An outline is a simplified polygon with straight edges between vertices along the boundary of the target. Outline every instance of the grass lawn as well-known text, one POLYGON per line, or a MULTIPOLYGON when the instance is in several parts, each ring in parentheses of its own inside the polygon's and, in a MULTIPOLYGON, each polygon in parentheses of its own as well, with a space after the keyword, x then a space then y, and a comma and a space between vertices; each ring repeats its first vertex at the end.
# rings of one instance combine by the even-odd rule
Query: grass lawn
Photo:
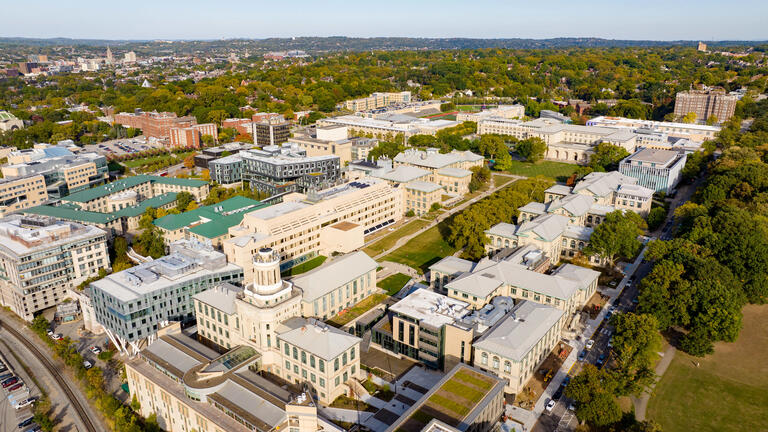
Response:
POLYGON ((656 387, 649 404, 647 417, 660 423, 665 432, 714 431, 723 432, 768 430, 768 417, 766 409, 768 405, 768 331, 768 305, 749 305, 744 308, 743 330, 735 343, 715 343, 715 354, 702 358, 693 357, 678 351, 670 366, 656 387), (700 366, 696 367, 695 362, 699 362, 700 366))
POLYGON ((129 168, 134 168, 153 164, 174 158, 179 158, 177 159, 182 160, 190 154, 195 153, 190 151, 191 152, 183 152, 170 154, 166 154, 131 160, 120 162, 124 165, 129 168))
POLYGON ((410 276, 402 273, 398 273, 388 277, 377 283, 378 287, 386 290, 389 295, 392 296, 398 293, 401 288, 410 280, 410 276))
POLYGON ((440 231, 440 226, 442 223, 425 231, 412 239, 392 253, 384 257, 384 260, 395 262, 407 265, 423 273, 428 270, 428 267, 443 258, 456 252, 456 249, 445 241, 440 231))
POLYGON ((416 232, 430 223, 420 219, 416 219, 401 227, 368 246, 362 250, 370 256, 374 257, 394 246, 398 239, 416 232))
POLYGON ((330 406, 336 408, 349 409, 362 411, 375 412, 379 410, 362 401, 356 400, 344 395, 341 395, 334 400, 330 406))
POLYGON ((515 180, 515 178, 504 176, 498 175, 494 175, 494 186, 499 188, 503 187, 507 185, 511 182, 515 180))
POLYGON ((579 165, 552 161, 541 161, 537 163, 533 163, 513 160, 511 163, 511 167, 507 172, 518 175, 529 177, 540 175, 555 179, 557 181, 564 182, 578 169, 579 165))
POLYGON ((347 311, 342 314, 337 315, 327 320, 327 323, 336 327, 340 327, 344 325, 368 311, 378 304, 388 298, 388 295, 377 293, 368 297, 352 307, 347 311))
POLYGON ((307 272, 322 265, 326 261, 327 257, 321 255, 316 257, 291 268, 282 273, 282 276, 293 276, 307 272))

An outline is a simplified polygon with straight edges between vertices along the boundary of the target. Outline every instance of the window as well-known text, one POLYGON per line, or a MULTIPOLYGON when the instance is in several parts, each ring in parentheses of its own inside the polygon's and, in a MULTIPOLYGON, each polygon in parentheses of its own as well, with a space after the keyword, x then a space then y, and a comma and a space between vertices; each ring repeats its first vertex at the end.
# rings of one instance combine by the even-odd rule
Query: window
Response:
POLYGON ((296 347, 293 347, 292 354, 294 360, 298 360, 298 351, 296 347))
POLYGON ((355 347, 351 348, 350 355, 350 360, 354 360, 355 358, 355 348, 353 348, 355 347))
POLYGON ((347 363, 347 353, 345 353, 347 352, 343 353, 342 358, 342 365, 346 365, 347 363))
POLYGON ((339 369, 339 358, 336 358, 334 361, 334 371, 338 371, 339 369))
POLYGON ((316 367, 316 363, 315 358, 312 354, 310 357, 310 365, 313 369, 314 368, 316 367))
POLYGON ((488 354, 484 352, 483 352, 481 356, 481 364, 486 365, 488 364, 488 354))
POLYGON ((499 363, 500 361, 498 357, 494 356, 493 359, 493 364, 492 364, 494 369, 499 369, 499 363))
POLYGON ((409 328, 409 344, 412 346, 416 345, 415 344, 415 327, 412 325, 410 325, 409 328))
POLYGON ((334 381, 335 386, 338 386, 340 383, 340 378, 341 377, 337 376, 334 381))
POLYGON ((324 360, 320 359, 318 361, 319 371, 321 372, 325 372, 325 364, 324 360))
POLYGON ((285 366, 287 371, 290 371, 291 366, 290 362, 286 360, 285 362, 285 366))
POLYGON ((301 358, 302 364, 306 364, 307 362, 307 356, 305 351, 302 351, 301 354, 301 358))
POLYGON ((285 355, 290 355, 290 349, 288 345, 289 344, 284 344, 284 351, 285 355))

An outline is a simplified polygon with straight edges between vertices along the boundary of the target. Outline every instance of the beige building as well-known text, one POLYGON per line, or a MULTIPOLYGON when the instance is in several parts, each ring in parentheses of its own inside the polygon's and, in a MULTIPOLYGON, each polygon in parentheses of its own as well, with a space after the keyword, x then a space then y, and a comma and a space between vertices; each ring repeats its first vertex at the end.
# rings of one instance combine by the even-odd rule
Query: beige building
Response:
POLYGON ((459 111, 456 116, 456 120, 459 122, 470 121, 476 122, 493 117, 512 119, 523 119, 525 116, 525 106, 518 104, 514 105, 501 105, 497 107, 477 112, 473 112, 459 111))
POLYGON ((405 191, 405 204, 404 206, 406 211, 412 211, 417 215, 422 215, 428 213, 433 205, 442 203, 442 196, 444 192, 444 188, 437 184, 423 181, 412 181, 404 185, 405 191))
POLYGON ((246 283, 253 281, 253 267, 252 258, 261 248, 272 248, 280 254, 282 260, 281 269, 286 269, 319 255, 329 255, 334 252, 347 253, 364 245, 364 236, 397 222, 403 217, 403 192, 380 180, 369 179, 350 183, 324 190, 310 195, 292 194, 285 197, 284 202, 245 214, 240 225, 229 228, 229 239, 223 242, 223 249, 229 261, 244 267, 246 283))
POLYGON ((300 316, 329 316, 329 310, 343 310, 373 293, 376 267, 371 268, 371 259, 361 257, 362 252, 344 257, 336 262, 289 282, 281 279, 279 269, 279 257, 275 251, 263 249, 254 257, 255 281, 242 289, 226 284, 198 294, 194 298, 194 306, 201 340, 222 350, 242 345, 250 346, 261 353, 261 368, 293 384, 309 386, 317 399, 324 404, 329 404, 346 390, 350 381, 362 377, 359 362, 359 338, 326 325, 313 319, 307 320, 300 316))
POLYGON ((22 209, 43 204, 48 200, 46 185, 43 175, 33 175, 35 176, 23 177, 14 179, 0 178, 0 216, 5 215, 11 212, 22 209))
POLYGON ((0 220, 0 303, 5 306, 25 320, 31 321, 36 313, 54 306, 61 302, 66 296, 68 291, 90 277, 97 276, 100 269, 110 269, 109 254, 107 248, 107 234, 102 230, 91 226, 57 220, 53 218, 42 216, 23 216, 14 215, 0 220))
POLYGON ((0 131, 5 132, 10 132, 25 128, 22 120, 18 119, 15 115, 7 111, 0 111, 0 131))
POLYGON ((677 119, 681 119, 693 112, 696 116, 696 122, 701 123, 705 123, 712 115, 716 118, 718 123, 725 122, 733 116, 738 98, 736 95, 727 94, 724 89, 709 89, 707 90, 690 90, 677 93, 675 100, 674 114, 677 119))
POLYGON ((411 95, 410 91, 405 91, 401 92, 380 92, 372 93, 369 97, 350 100, 344 102, 342 106, 346 109, 354 112, 363 111, 386 107, 390 105, 410 103, 411 99, 411 95))
POLYGON ((371 118, 358 115, 348 115, 319 119, 317 123, 318 127, 341 126, 347 126, 349 136, 368 136, 381 139, 394 139, 401 134, 405 140, 414 135, 421 134, 434 136, 438 131, 459 125, 458 121, 442 120, 430 120, 426 118, 418 118, 406 115, 394 114, 388 114, 375 118, 371 118))
POLYGON ((303 134, 297 133, 295 136, 288 139, 288 144, 295 145, 305 151, 308 157, 334 155, 339 157, 341 166, 343 166, 353 160, 353 141, 348 139, 347 127, 342 125, 334 125, 336 126, 318 127, 315 128, 314 133, 308 134, 303 134))
POLYGON ((547 145, 547 151, 545 157, 552 160, 558 160, 566 162, 584 164, 588 163, 594 147, 603 142, 622 147, 630 153, 634 152, 637 144, 637 138, 635 133, 628 130, 593 126, 585 126, 562 123, 558 121, 545 118, 541 118, 529 121, 499 118, 482 119, 478 124, 478 134, 492 134, 509 135, 521 140, 536 137, 542 139, 547 145))
POLYGON ((490 330, 473 343, 474 355, 474 365, 479 368, 495 375, 505 381, 504 392, 508 394, 520 394, 527 383, 544 360, 560 341, 561 332, 566 316, 563 310, 550 306, 529 301, 522 301, 490 330))
POLYGON ((263 357, 250 346, 241 346, 221 354, 193 340, 176 325, 162 329, 158 338, 138 355, 125 362, 125 370, 131 396, 140 403, 139 413, 146 418, 155 413, 160 427, 169 432, 238 432, 255 431, 264 432, 282 430, 294 432, 342 431, 318 414, 316 402, 308 393, 294 387, 283 387, 278 383, 265 378, 259 373, 263 357))

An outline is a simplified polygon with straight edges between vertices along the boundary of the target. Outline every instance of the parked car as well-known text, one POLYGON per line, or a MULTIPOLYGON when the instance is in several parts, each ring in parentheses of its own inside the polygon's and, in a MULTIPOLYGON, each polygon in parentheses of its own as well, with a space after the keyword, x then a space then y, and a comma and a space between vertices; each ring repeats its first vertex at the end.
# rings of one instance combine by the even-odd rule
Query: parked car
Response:
POLYGON ((590 339, 586 342, 585 347, 588 351, 589 350, 593 348, 595 341, 592 339, 590 339))
POLYGON ((92 368, 93 366, 93 365, 90 361, 86 360, 83 362, 83 366, 86 370, 92 368))
POLYGON ((545 407, 546 411, 548 412, 552 412, 556 404, 556 402, 554 399, 550 399, 547 403, 545 407))
POLYGON ((552 399, 555 400, 559 400, 562 396, 564 390, 564 386, 561 385, 556 391, 553 396, 552 399))
POLYGON ((34 418, 35 417, 31 416, 22 421, 18 424, 18 428, 20 428, 20 429, 30 425, 33 422, 34 418))
POLYGON ((571 411, 575 411, 576 408, 575 403, 576 402, 571 401, 567 409, 571 411))
POLYGON ((605 362, 606 356, 605 354, 601 354, 598 358, 596 362, 596 366, 601 369, 605 362))
POLYGON ((58 334, 53 334, 51 337, 53 340, 58 341, 63 339, 63 337, 62 335, 57 333, 58 334))
POLYGON ((90 351, 95 354, 97 355, 101 353, 101 349, 96 346, 92 346, 91 348, 90 346, 90 351))
POLYGON ((7 388, 12 385, 16 384, 18 382, 18 378, 16 377, 11 377, 2 382, 2 386, 3 388, 7 388))
POLYGON ((587 355, 587 351, 586 350, 582 350, 578 355, 578 361, 584 361, 587 355))
POLYGON ((47 334, 50 338, 51 337, 54 335, 54 332, 50 329, 47 330, 47 334))
POLYGON ((562 383, 563 388, 564 387, 568 385, 570 383, 571 377, 570 375, 567 375, 564 379, 562 383))
POLYGON ((14 405, 14 408, 18 410, 19 409, 23 408, 30 405, 34 403, 34 398, 27 398, 27 399, 19 401, 18 403, 14 405))
POLYGON ((23 382, 19 382, 6 390, 10 393, 20 389, 24 386, 23 382))
POLYGON ((40 432, 43 430, 36 424, 34 424, 33 427, 30 428, 24 431, 25 432, 40 432))
POLYGON ((7 373, 0 376, 0 382, 1 382, 9 378, 13 377, 13 374, 11 373, 7 373))

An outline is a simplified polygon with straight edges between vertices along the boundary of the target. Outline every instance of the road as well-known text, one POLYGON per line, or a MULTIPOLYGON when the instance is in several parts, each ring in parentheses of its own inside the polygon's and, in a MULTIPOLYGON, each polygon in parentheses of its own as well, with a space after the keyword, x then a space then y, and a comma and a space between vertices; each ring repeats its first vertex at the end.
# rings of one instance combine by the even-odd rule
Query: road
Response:
POLYGON ((58 388, 57 392, 51 391, 51 400, 55 412, 60 406, 63 410, 55 414, 64 418, 71 415, 79 431, 96 432, 105 429, 99 419, 93 412, 87 400, 77 388, 70 383, 74 380, 59 371, 65 370, 65 366, 58 364, 52 360, 45 350, 38 348, 37 344, 29 339, 36 336, 21 329, 21 331, 14 329, 19 324, 15 321, 3 320, 0 324, 0 331, 3 335, 3 341, 17 341, 8 344, 16 353, 24 358, 31 370, 40 373, 34 376, 52 383, 48 388, 58 388), (72 416, 72 409, 76 415, 72 416))

